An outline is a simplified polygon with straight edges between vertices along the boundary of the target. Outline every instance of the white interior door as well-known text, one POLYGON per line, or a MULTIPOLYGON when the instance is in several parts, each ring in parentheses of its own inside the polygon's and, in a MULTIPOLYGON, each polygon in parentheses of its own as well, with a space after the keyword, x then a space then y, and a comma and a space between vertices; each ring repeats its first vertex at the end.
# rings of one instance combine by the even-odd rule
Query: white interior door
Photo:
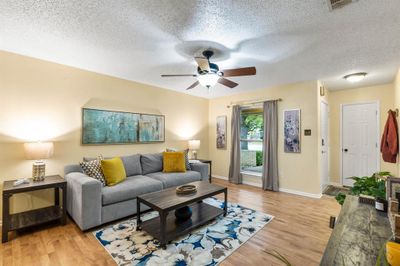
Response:
POLYGON ((358 176, 369 176, 378 171, 379 167, 378 162, 379 155, 378 144, 378 103, 366 103, 342 105, 342 178, 342 184, 346 186, 353 186, 353 181, 347 177, 358 176))
POLYGON ((321 129, 320 128, 321 134, 321 138, 320 142, 321 148, 321 186, 322 192, 329 183, 329 108, 327 103, 321 101, 320 105, 321 115, 320 119, 321 119, 320 123, 321 129))

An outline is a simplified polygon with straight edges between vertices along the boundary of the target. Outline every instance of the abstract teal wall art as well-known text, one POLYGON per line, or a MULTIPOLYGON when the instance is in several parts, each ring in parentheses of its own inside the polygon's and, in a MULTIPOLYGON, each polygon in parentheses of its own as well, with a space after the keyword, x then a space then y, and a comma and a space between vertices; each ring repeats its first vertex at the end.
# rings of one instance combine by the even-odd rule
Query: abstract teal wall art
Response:
POLYGON ((139 120, 139 141, 142 142, 146 142, 163 141, 164 139, 164 117, 162 116, 149 115, 141 114, 139 120))
POLYGON ((102 110, 83 108, 82 115, 82 144, 86 145, 95 144, 129 144, 142 143, 161 142, 165 141, 164 135, 165 131, 165 117, 161 115, 142 114, 127 112, 102 110))

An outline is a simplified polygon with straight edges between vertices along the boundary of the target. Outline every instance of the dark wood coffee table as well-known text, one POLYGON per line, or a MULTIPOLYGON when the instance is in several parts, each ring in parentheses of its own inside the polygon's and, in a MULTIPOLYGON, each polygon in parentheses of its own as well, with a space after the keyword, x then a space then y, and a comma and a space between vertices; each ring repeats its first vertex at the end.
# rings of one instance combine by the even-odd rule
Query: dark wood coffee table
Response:
POLYGON ((227 213, 227 188, 206 182, 198 181, 198 182, 189 183, 197 186, 197 192, 189 195, 176 195, 176 187, 170 188, 157 192, 145 194, 137 197, 137 230, 143 230, 159 240, 161 247, 165 249, 167 243, 177 238, 177 237, 188 233, 195 228, 205 224, 222 214, 225 216, 227 213), (182 222, 176 222, 176 218, 173 211, 188 205, 192 210, 192 215, 190 219, 182 222), (202 201, 203 199, 211 197, 224 192, 225 200, 224 209, 215 207, 202 201), (141 202, 159 213, 159 216, 142 222, 140 218, 141 215, 140 206, 141 202))

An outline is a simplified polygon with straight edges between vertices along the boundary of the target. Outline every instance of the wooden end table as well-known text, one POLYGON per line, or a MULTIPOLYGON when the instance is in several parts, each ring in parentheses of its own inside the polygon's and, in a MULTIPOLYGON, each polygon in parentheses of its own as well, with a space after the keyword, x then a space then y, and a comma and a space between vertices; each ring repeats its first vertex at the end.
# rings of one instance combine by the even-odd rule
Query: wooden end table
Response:
POLYGON ((14 187, 13 184, 15 180, 5 181, 3 184, 3 191, 2 195, 3 199, 3 209, 2 232, 2 243, 7 242, 8 240, 8 232, 33 226, 56 220, 60 220, 62 225, 66 225, 66 193, 67 195, 66 186, 66 181, 60 175, 55 175, 51 176, 47 176, 44 181, 34 181, 30 178, 30 184, 24 184, 14 187), (53 206, 12 214, 9 211, 9 198, 15 194, 34 191, 37 190, 47 189, 49 188, 54 188, 55 196, 55 201, 53 206), (59 189, 62 188, 62 207, 60 204, 59 189))
POLYGON ((209 164, 209 183, 213 182, 212 181, 212 160, 204 159, 196 159, 199 161, 203 163, 209 164))
POLYGON ((161 247, 165 249, 167 243, 177 238, 177 237, 188 233, 192 230, 214 219, 220 215, 226 216, 227 212, 227 188, 201 181, 189 183, 197 186, 197 193, 186 195, 176 195, 176 187, 170 188, 157 192, 148 193, 137 197, 137 231, 143 230, 159 240, 161 247), (174 211, 185 206, 189 206, 192 210, 192 214, 191 218, 185 221, 177 223, 174 211), (141 215, 140 206, 141 202, 159 213, 159 216, 142 222, 140 218, 141 215), (224 192, 224 199, 225 201, 223 209, 213 206, 202 201, 203 199, 211 197, 224 192))

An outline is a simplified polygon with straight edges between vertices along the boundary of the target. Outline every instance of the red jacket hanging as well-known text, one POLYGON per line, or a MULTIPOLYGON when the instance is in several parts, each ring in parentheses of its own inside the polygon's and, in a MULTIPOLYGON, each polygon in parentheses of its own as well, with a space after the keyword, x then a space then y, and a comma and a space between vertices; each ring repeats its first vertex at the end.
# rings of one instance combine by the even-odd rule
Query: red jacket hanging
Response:
POLYGON ((397 156, 398 152, 398 130, 396 116, 396 112, 390 110, 388 113, 389 113, 382 137, 381 144, 381 151, 383 159, 385 162, 396 163, 397 156))

